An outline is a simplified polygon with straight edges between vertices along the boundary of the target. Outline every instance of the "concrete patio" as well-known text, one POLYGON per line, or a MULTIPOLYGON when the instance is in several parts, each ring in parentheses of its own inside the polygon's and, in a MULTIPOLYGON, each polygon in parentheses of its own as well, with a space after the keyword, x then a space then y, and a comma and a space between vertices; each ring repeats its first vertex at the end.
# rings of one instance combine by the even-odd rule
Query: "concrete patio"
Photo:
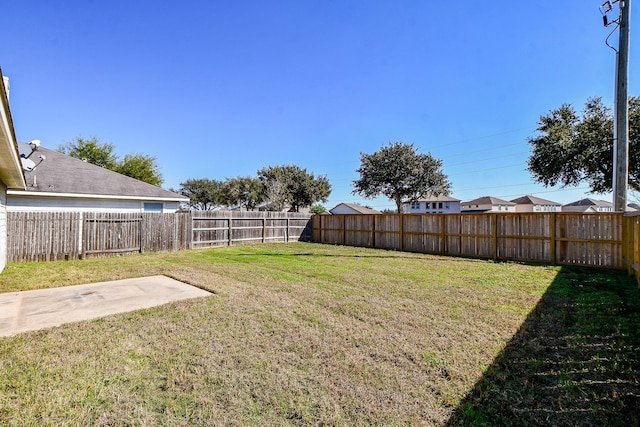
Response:
POLYGON ((65 287, 0 294, 0 337, 57 326, 67 323, 102 317, 113 314, 157 306, 175 301, 212 295, 211 293, 165 276, 151 276, 147 277, 65 287))

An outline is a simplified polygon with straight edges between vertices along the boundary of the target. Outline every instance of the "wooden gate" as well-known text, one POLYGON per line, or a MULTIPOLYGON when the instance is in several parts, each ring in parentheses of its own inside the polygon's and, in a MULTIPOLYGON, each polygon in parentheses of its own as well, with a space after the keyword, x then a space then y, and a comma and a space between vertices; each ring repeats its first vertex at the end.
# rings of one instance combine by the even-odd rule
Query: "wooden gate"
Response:
POLYGON ((111 213, 107 214, 95 213, 86 213, 83 223, 83 228, 82 232, 83 238, 83 250, 82 254, 83 258, 119 254, 127 254, 135 252, 142 252, 142 218, 140 214, 130 214, 126 213, 118 214, 111 213))

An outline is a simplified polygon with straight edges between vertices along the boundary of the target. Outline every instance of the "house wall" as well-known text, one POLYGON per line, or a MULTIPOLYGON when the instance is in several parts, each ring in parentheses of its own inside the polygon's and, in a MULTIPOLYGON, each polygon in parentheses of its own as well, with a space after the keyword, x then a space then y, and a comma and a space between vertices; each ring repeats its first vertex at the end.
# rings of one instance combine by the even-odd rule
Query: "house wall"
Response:
POLYGON ((6 193, 6 188, 0 180, 0 272, 4 269, 7 259, 7 224, 6 220, 7 216, 6 201, 7 200, 6 193))
POLYGON ((7 210, 11 212, 108 212, 135 213, 144 211, 144 203, 162 203, 162 213, 173 213, 177 211, 178 207, 178 202, 165 202, 133 200, 103 199, 91 199, 68 197, 46 197, 15 195, 10 194, 7 198, 7 210))
POLYGON ((420 201, 413 204, 410 203, 403 206, 405 213, 421 214, 426 213, 460 213, 461 210, 459 201, 431 201, 427 202, 423 201, 420 201), (442 204, 442 208, 440 208, 440 204, 442 204))
POLYGON ((561 212, 561 205, 543 205, 535 204, 537 205, 529 204, 517 204, 516 207, 516 212, 542 213, 557 212, 561 212))
POLYGON ((471 211, 475 211, 498 212, 516 212, 516 205, 500 205, 502 206, 487 204, 480 204, 478 205, 474 204, 472 205, 462 205, 462 212, 471 211))

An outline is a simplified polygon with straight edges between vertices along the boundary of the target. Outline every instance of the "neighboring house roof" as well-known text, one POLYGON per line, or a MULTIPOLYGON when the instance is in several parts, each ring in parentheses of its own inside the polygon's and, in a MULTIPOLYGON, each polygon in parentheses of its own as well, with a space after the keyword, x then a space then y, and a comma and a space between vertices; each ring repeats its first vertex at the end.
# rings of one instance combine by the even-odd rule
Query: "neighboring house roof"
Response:
POLYGON ((341 206, 345 206, 359 213, 364 214, 380 214, 380 212, 376 210, 369 208, 356 204, 344 203, 340 203, 333 208, 328 211, 331 212, 337 208, 341 206))
MULTIPOLYGON (((31 158, 36 158, 40 155, 47 157, 31 171, 24 171, 27 184, 26 191, 19 193, 28 195, 73 196, 95 197, 106 196, 110 197, 173 201, 188 201, 187 197, 172 192, 141 181, 43 147, 39 147, 31 154, 31 158)), ((13 195, 19 192, 12 192, 13 195)))
POLYGON ((494 197, 490 196, 485 196, 470 201, 464 202, 461 204, 466 205, 508 205, 512 206, 516 204, 516 203, 511 202, 494 197))
POLYGON ((593 205, 589 206, 569 206, 566 205, 562 206, 562 212, 573 213, 597 213, 598 211, 594 207, 593 205))
MULTIPOLYGON (((9 103, 5 85, 5 78, 0 78, 0 180, 10 189, 25 189, 25 181, 19 156, 12 119, 9 107, 9 103)), ((2 71, 0 68, 0 77, 2 76, 2 71)))
POLYGON ((530 195, 526 195, 519 198, 510 201, 516 204, 527 205, 548 205, 561 206, 561 203, 556 202, 540 198, 535 196, 530 195))
POLYGON ((563 205, 566 206, 594 206, 607 207, 611 207, 614 205, 610 202, 602 200, 598 200, 590 198, 586 198, 567 204, 563 205))
POLYGON ((428 196, 424 196, 416 200, 418 201, 431 202, 435 201, 438 202, 440 201, 445 202, 458 202, 461 200, 448 196, 441 195, 439 196, 434 196, 430 195, 428 196))

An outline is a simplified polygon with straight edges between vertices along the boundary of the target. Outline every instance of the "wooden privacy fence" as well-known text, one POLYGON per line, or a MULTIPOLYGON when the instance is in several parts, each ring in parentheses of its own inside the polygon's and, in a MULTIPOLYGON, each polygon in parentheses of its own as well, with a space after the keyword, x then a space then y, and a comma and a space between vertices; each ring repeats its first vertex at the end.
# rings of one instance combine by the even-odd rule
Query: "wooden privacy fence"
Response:
POLYGON ((640 235, 640 225, 634 222, 633 240, 630 234, 630 219, 620 214, 520 213, 462 214, 449 214, 357 215, 317 215, 313 217, 313 242, 459 256, 556 264, 566 264, 612 268, 628 268, 639 264, 638 239, 640 235), (638 253, 634 264, 629 255, 634 253, 638 253))
POLYGON ((7 244, 8 262, 43 261, 103 256, 141 252, 157 252, 257 242, 311 240, 310 218, 308 214, 274 212, 239 212, 218 211, 212 212, 144 213, 9 212, 7 219, 7 244))

